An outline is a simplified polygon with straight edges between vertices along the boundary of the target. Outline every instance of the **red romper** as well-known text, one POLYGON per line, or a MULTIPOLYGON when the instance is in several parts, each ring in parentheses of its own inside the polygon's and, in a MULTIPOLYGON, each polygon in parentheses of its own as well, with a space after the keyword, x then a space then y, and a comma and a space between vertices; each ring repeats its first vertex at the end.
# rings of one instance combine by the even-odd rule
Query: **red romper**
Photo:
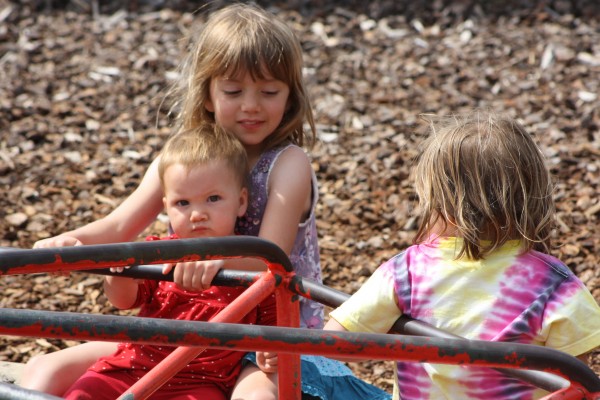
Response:
MULTIPOLYGON (((169 354, 175 347, 147 345, 130 343, 119 343, 117 352, 112 355, 100 358, 65 394, 66 399, 114 400, 169 354)), ((207 321, 223 309, 246 289, 241 287, 219 287, 215 286, 200 292, 183 290, 172 282, 148 280, 140 281, 136 303, 132 308, 140 307, 139 317, 163 318, 184 320, 207 321)), ((245 353, 233 351, 208 348, 152 395, 150 399, 187 399, 224 400, 228 398, 239 374, 245 353)), ((276 325, 275 298, 271 295, 238 323, 269 325, 276 325)))

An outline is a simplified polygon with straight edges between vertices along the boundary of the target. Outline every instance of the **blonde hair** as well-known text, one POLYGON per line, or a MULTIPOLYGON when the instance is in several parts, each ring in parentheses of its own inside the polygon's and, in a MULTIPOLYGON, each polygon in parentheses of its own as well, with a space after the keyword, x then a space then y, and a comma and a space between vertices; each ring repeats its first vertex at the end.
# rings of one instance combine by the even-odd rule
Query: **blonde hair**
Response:
POLYGON ((554 219, 555 208, 552 196, 553 187, 542 153, 524 127, 513 119, 482 111, 477 111, 465 117, 454 117, 442 120, 439 126, 431 120, 431 135, 425 140, 420 158, 414 172, 416 176, 416 189, 423 217, 414 242, 424 241, 435 224, 442 223, 444 230, 450 226, 458 231, 456 236, 463 238, 463 245, 457 257, 465 255, 473 260, 482 259, 509 240, 518 239, 523 242, 526 250, 537 249, 548 251, 554 219))
POLYGON ((224 160, 232 171, 241 187, 245 187, 248 170, 248 163, 246 151, 238 139, 215 124, 204 123, 194 128, 181 131, 170 137, 161 151, 158 167, 159 176, 163 190, 165 185, 164 174, 167 168, 175 164, 180 164, 189 169, 207 164, 212 161, 224 160))
POLYGON ((302 76, 303 61, 301 45, 294 33, 286 24, 274 15, 255 5, 243 4, 232 4, 210 15, 187 58, 183 63, 180 84, 176 91, 181 99, 179 119, 180 128, 190 129, 205 121, 215 122, 213 113, 207 111, 205 105, 209 97, 209 90, 211 79, 221 76, 233 76, 247 72, 255 79, 260 79, 270 76, 287 84, 289 88, 288 108, 279 126, 266 140, 267 148, 275 146, 285 141, 289 141, 300 146, 313 144, 316 137, 316 130, 311 106, 302 76), (304 121, 310 126, 310 132, 304 131, 304 121))

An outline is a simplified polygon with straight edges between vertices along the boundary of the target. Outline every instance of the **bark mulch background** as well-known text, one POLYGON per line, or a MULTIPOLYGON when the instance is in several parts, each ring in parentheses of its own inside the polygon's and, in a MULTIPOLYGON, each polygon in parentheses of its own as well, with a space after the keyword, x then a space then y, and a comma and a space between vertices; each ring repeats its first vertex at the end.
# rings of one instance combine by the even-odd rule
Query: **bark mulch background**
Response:
MULTIPOLYGON (((422 113, 461 113, 476 107, 489 107, 519 118, 536 137, 546 154, 555 179, 558 216, 555 255, 565 260, 600 301, 600 98, 600 7, 595 0, 499 1, 436 0, 324 1, 259 1, 283 17, 297 32, 305 49, 306 76, 314 104, 321 141, 313 151, 314 168, 320 181, 319 226, 325 284, 353 293, 382 261, 409 245, 416 226, 413 188, 408 178, 425 126, 418 117, 422 113)), ((218 6, 196 1, 104 1, 0 0, 0 246, 28 248, 37 240, 74 228, 106 215, 134 189, 169 132, 167 91, 186 43, 184 36, 205 18, 197 9, 218 6)), ((0 306, 93 313, 115 313, 101 292, 101 276, 80 274, 64 277, 42 275, 2 277, 0 306)), ((0 337, 0 360, 23 362, 33 355, 73 345, 73 341, 0 337)), ((351 365, 360 376, 387 389, 391 389, 391 363, 375 362, 351 365)), ((164 234, 165 224, 159 221, 145 233, 164 234)), ((600 352, 593 355, 593 369, 600 374, 600 352)))

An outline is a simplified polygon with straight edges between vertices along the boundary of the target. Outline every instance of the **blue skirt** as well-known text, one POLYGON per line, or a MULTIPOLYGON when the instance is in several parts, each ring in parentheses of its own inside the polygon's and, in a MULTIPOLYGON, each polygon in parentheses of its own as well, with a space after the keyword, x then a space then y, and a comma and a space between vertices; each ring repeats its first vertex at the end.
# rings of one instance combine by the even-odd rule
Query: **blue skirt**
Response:
MULTIPOLYGON (((392 396, 388 393, 354 376, 353 372, 343 363, 335 360, 320 356, 302 355, 301 360, 302 392, 323 400, 390 400, 392 396)), ((245 357, 246 360, 256 365, 256 358, 255 353, 248 353, 245 357)))

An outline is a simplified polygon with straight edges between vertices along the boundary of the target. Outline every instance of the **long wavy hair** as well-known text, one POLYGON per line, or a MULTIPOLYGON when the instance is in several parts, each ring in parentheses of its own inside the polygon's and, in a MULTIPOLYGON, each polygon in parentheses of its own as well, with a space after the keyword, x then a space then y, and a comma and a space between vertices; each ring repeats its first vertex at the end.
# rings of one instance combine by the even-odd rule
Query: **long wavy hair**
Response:
POLYGON ((172 92, 178 100, 174 107, 177 111, 176 130, 193 128, 205 122, 215 122, 214 115, 206 110, 205 105, 209 97, 209 90, 211 79, 222 76, 236 76, 241 73, 249 73, 253 79, 261 79, 269 76, 286 83, 290 90, 287 109, 279 126, 267 139, 266 147, 273 147, 285 141, 289 141, 300 146, 310 146, 316 141, 316 131, 312 108, 303 79, 303 57, 300 42, 290 27, 274 15, 256 5, 246 4, 233 4, 211 14, 193 41, 193 46, 180 68, 180 80, 172 92), (308 132, 303 126, 308 123, 308 132))
POLYGON ((465 116, 429 120, 431 131, 430 136, 424 141, 421 154, 414 172, 416 190, 422 215, 422 219, 414 243, 421 242, 431 235, 431 227, 440 223, 443 231, 451 227, 464 242, 457 257, 466 256, 475 260, 484 258, 509 240, 518 239, 522 241, 526 250, 534 249, 549 251, 556 207, 552 198, 553 186, 543 155, 531 136, 520 123, 508 117, 484 111, 477 111, 465 116))

